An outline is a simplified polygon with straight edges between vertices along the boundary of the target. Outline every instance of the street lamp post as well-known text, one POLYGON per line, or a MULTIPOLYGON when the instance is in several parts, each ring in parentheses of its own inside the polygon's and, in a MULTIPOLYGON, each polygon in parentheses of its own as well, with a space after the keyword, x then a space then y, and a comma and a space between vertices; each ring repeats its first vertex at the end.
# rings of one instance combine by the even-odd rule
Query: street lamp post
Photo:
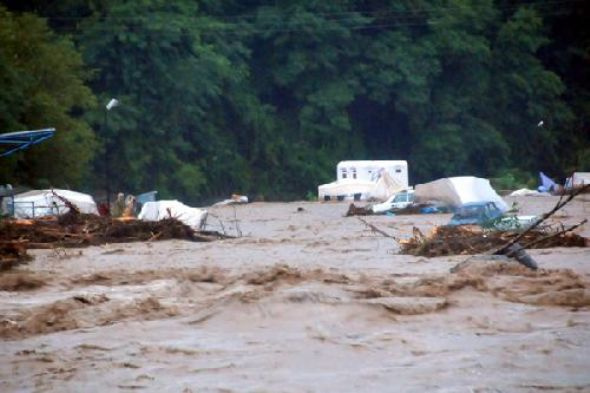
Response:
POLYGON ((110 165, 109 167, 110 159, 110 153, 108 137, 108 112, 113 108, 119 105, 119 101, 113 97, 105 106, 104 119, 104 132, 105 143, 104 150, 105 148, 104 160, 104 164, 105 186, 107 194, 107 204, 110 209, 110 197, 111 193, 110 180, 110 165))

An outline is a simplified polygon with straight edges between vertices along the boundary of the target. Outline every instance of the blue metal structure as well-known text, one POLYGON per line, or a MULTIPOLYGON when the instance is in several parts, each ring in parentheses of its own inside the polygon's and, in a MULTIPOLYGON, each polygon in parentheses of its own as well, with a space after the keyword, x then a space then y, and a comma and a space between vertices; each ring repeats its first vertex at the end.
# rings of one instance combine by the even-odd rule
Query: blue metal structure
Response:
POLYGON ((7 156, 13 153, 27 148, 33 145, 41 142, 52 137, 56 131, 55 128, 47 128, 38 130, 22 131, 0 134, 0 157, 7 156))

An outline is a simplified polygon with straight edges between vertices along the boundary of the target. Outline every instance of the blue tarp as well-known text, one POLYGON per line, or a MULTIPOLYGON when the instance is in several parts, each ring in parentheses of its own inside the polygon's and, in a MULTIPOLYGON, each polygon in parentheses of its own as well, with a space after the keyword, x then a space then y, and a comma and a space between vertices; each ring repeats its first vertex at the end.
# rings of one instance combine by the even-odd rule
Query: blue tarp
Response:
POLYGON ((55 128, 26 131, 22 131, 0 134, 0 157, 9 155, 13 153, 27 148, 33 145, 41 142, 52 137, 55 132, 55 128))
POLYGON ((539 172, 540 180, 541 180, 541 184, 538 188, 539 193, 540 192, 549 192, 555 187, 556 183, 542 172, 539 172))

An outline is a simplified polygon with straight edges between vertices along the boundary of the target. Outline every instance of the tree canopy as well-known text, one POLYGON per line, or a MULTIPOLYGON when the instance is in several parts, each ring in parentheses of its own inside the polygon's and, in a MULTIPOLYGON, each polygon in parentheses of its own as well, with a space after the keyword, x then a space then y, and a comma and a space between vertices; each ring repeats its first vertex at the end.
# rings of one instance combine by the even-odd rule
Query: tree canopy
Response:
POLYGON ((52 139, 30 150, 7 157, 0 158, 0 177, 2 181, 33 186, 66 185, 79 185, 90 174, 86 171, 96 148, 94 134, 88 123, 81 118, 80 114, 94 105, 96 97, 84 83, 89 73, 72 41, 66 37, 52 32, 44 20, 31 13, 15 14, 0 5, 0 130, 4 132, 54 127, 61 131, 52 139))
POLYGON ((336 162, 345 159, 407 159, 413 184, 455 174, 491 177, 546 171, 560 178, 575 168, 590 170, 588 83, 588 34, 584 26, 589 7, 582 1, 428 0, 351 0, 336 2, 305 0, 265 2, 132 0, 128 1, 71 0, 59 2, 5 2, 11 11, 1 11, 0 79, 6 88, 0 94, 2 131, 35 126, 40 123, 57 127, 60 139, 2 163, 1 180, 12 179, 33 184, 43 179, 101 190, 108 182, 116 191, 140 192, 157 188, 161 195, 193 202, 237 192, 273 199, 300 198, 334 177, 336 162), (14 44, 25 39, 40 49, 29 51, 27 61, 14 62, 14 51, 23 51, 28 46, 14 44), (122 104, 107 112, 103 105, 115 96, 122 104), (55 168, 47 165, 57 148, 55 168), (22 31, 24 20, 36 27, 22 31), (102 105, 93 108, 93 94, 102 105), (14 34, 25 35, 15 42, 14 34), (580 28, 576 34, 567 26, 580 28))

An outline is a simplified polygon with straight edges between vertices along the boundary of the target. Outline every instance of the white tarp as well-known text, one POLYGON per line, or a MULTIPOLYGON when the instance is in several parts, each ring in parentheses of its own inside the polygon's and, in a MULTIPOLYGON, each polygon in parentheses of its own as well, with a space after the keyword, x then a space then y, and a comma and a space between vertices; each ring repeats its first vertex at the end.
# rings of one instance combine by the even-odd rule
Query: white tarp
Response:
POLYGON ((458 207, 467 203, 478 202, 495 202, 497 207, 504 212, 509 209, 505 202, 490 185, 489 180, 470 176, 439 179, 430 183, 416 185, 415 190, 415 202, 420 203, 426 203, 430 202, 441 203, 447 206, 458 207))
POLYGON ((176 200, 161 200, 159 201, 147 202, 143 205, 138 217, 139 219, 147 221, 158 221, 170 217, 175 218, 194 229, 200 229, 206 220, 207 212, 205 209, 190 207, 176 200))
POLYGON ((512 192, 510 195, 511 197, 520 196, 538 196, 551 195, 548 193, 544 192, 540 192, 536 190, 531 190, 526 188, 522 188, 512 192))
MULTIPOLYGON (((62 200, 55 196, 53 192, 73 203, 82 213, 91 214, 98 214, 96 203, 90 195, 68 190, 55 189, 51 190, 34 190, 19 194, 14 196, 14 216, 18 218, 30 218, 63 214, 69 211, 69 209, 62 200)), ((9 205, 12 201, 11 198, 4 198, 2 209, 5 213, 11 213, 11 209, 9 205)))
POLYGON ((249 203, 249 199, 247 196, 236 194, 232 194, 231 198, 215 203, 214 206, 221 206, 239 204, 245 204, 249 203))
POLYGON ((390 197, 396 193, 405 189, 405 187, 397 181, 387 172, 382 172, 382 173, 370 194, 370 198, 382 201, 386 201, 390 197))
POLYGON ((320 200, 324 200, 326 196, 336 200, 339 196, 344 199, 351 199, 356 195, 360 195, 360 200, 372 199, 376 200, 385 201, 392 195, 406 188, 394 179, 386 172, 382 172, 379 178, 375 181, 366 181, 351 179, 345 179, 318 186, 318 195, 320 200))

